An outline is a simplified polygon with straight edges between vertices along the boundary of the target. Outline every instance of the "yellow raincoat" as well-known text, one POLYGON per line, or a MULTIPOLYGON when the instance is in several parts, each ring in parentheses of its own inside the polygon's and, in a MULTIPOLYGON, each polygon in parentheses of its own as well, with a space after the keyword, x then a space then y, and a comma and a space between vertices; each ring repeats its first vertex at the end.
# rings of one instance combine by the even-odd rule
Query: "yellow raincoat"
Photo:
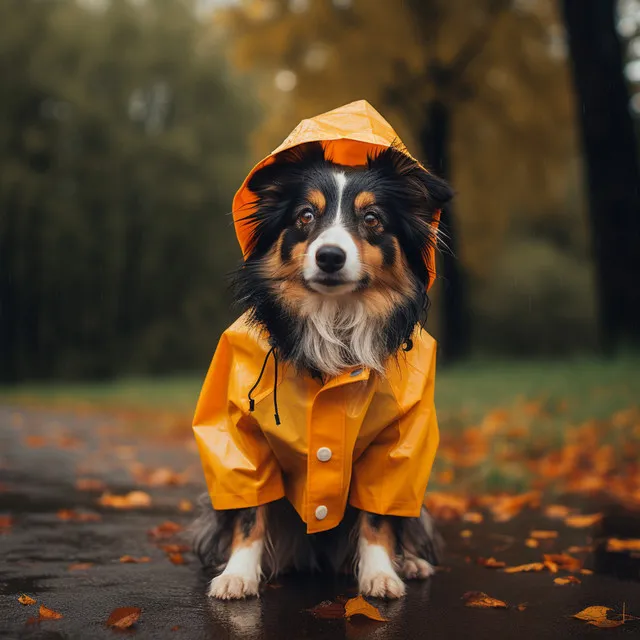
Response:
MULTIPOLYGON (((363 368, 351 369, 323 384, 285 364, 277 369, 268 363, 253 396, 255 403, 251 412, 248 392, 258 380, 269 351, 268 335, 250 327, 244 314, 222 334, 200 394, 193 425, 212 504, 217 510, 259 506, 286 496, 307 526, 307 533, 321 532, 339 525, 347 504, 376 514, 418 517, 439 440, 434 398, 436 342, 426 331, 415 330, 412 349, 389 362, 385 377, 363 368), (273 398, 276 374, 280 424, 274 419, 273 398)), ((366 164, 367 154, 393 145, 404 151, 392 127, 365 101, 358 101, 301 123, 279 148, 255 167, 234 198, 233 210, 237 236, 242 250, 246 255, 250 231, 241 220, 254 200, 246 185, 252 173, 273 160, 276 153, 308 141, 322 141, 333 161, 350 166, 366 164)), ((427 263, 434 274, 434 255, 429 255, 427 263)))

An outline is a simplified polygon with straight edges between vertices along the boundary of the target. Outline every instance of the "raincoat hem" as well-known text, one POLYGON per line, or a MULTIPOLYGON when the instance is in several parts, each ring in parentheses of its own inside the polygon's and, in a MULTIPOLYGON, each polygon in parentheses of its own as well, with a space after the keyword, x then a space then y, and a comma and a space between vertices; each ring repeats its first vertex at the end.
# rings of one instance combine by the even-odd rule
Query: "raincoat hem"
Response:
POLYGON ((353 495, 349 497, 349 505, 363 511, 385 516, 418 517, 420 516, 422 504, 416 505, 415 501, 398 503, 394 503, 386 508, 382 508, 377 504, 375 500, 370 500, 357 495, 353 495))
POLYGON ((275 486, 256 492, 250 492, 241 494, 235 493, 219 494, 221 493, 209 494, 213 507, 217 510, 227 510, 243 508, 248 508, 261 506, 285 497, 284 487, 280 486, 275 486))

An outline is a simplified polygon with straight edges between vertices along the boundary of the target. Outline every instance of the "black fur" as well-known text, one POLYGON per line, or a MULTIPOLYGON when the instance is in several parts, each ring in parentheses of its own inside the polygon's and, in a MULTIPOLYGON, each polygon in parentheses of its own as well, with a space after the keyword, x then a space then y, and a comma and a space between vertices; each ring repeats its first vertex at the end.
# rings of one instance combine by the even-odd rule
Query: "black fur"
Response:
MULTIPOLYGON (((340 524, 332 530, 310 535, 306 533, 306 526, 286 498, 267 504, 265 510, 266 537, 268 541, 262 559, 262 573, 270 577, 292 571, 316 571, 351 572, 354 565, 357 541, 356 529, 359 511, 349 505, 340 524)), ((213 509, 208 495, 204 494, 200 501, 200 515, 194 523, 192 533, 195 552, 205 567, 221 570, 229 559, 233 533, 236 521, 255 520, 256 509, 245 509, 218 511, 213 509)), ((413 518, 367 514, 373 527, 378 527, 386 520, 390 521, 397 540, 397 560, 403 557, 405 553, 415 555, 435 565, 441 561, 442 541, 427 510, 423 508, 421 517, 413 518)))
MULTIPOLYGON (((396 308, 386 325, 379 346, 384 360, 397 355, 416 325, 425 325, 429 304, 427 290, 431 277, 424 260, 427 253, 435 248, 435 239, 431 225, 434 215, 453 195, 446 182, 426 171, 412 158, 392 147, 370 158, 365 167, 346 167, 332 163, 325 155, 321 143, 308 143, 279 154, 274 162, 255 173, 247 186, 257 197, 255 209, 244 219, 254 225, 248 258, 233 275, 232 282, 235 299, 242 312, 249 311, 252 322, 266 329, 278 350, 279 357, 317 376, 312 365, 301 358, 298 349, 303 328, 300 319, 286 309, 274 295, 271 286, 262 273, 261 260, 285 230, 281 252, 284 261, 290 256, 293 246, 305 238, 305 230, 297 228, 294 223, 296 206, 309 182, 321 185, 331 180, 332 171, 336 169, 347 172, 353 181, 353 190, 369 190, 375 192, 385 224, 385 234, 378 236, 371 235, 370 242, 380 245, 387 267, 397 258, 391 238, 396 237, 411 269, 414 285, 413 295, 396 308)), ((370 283, 365 277, 359 284, 360 289, 366 288, 370 283)))

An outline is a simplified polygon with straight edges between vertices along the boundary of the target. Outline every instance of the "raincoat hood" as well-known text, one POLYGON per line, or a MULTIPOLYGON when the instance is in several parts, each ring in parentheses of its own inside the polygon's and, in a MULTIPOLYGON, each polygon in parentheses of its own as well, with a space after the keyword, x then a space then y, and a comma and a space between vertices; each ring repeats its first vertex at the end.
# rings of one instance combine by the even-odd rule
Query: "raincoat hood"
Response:
MULTIPOLYGON (((277 361, 277 350, 270 342, 268 333, 252 324, 247 312, 222 334, 199 397, 193 427, 213 508, 221 510, 254 507, 287 497, 312 534, 333 528, 341 522, 347 504, 375 514, 414 517, 419 516, 439 439, 434 400, 436 344, 427 332, 417 327, 408 343, 413 347, 390 360, 383 375, 358 366, 324 382, 277 361)), ((322 141, 329 157, 338 163, 355 166, 365 164, 369 155, 392 145, 407 153, 390 125, 365 101, 359 101, 300 123, 283 144, 254 168, 234 197, 233 212, 237 238, 246 257, 251 231, 244 219, 255 198, 246 188, 251 175, 281 151, 309 141, 322 141)), ((433 269, 433 254, 427 258, 433 269)))
MULTIPOLYGON (((247 187, 252 176, 261 168, 271 163, 280 152, 308 142, 321 142, 325 150, 326 157, 336 163, 348 166, 366 165, 368 156, 374 156, 381 151, 392 146, 415 160, 392 127, 366 100, 358 100, 312 118, 303 120, 275 150, 255 166, 248 175, 235 195, 232 210, 235 229, 239 245, 246 259, 250 245, 252 222, 246 218, 255 203, 255 196, 247 187)), ((426 253, 425 260, 428 270, 431 275, 430 284, 435 280, 436 271, 435 258, 435 248, 431 247, 426 253)), ((437 228, 441 212, 437 211, 432 224, 437 228)))

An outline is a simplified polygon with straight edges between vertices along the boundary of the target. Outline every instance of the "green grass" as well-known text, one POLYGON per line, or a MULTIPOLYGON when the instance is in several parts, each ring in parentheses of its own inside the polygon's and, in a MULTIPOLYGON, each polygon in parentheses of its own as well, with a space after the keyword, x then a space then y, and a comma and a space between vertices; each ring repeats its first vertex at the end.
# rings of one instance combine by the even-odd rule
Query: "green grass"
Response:
MULTIPOLYGON (((629 356, 613 360, 581 359, 569 361, 511 361, 497 362, 475 361, 453 367, 440 367, 436 379, 436 397, 437 407, 442 419, 455 421, 456 415, 467 422, 480 419, 487 411, 497 407, 508 407, 521 400, 540 400, 552 407, 563 401, 569 404, 572 419, 607 418, 615 411, 638 403, 640 399, 640 356, 629 356)), ((111 382, 91 383, 72 383, 28 384, 11 387, 0 387, 0 404, 37 404, 51 406, 88 406, 100 409, 131 409, 164 411, 189 414, 193 411, 203 378, 192 374, 172 377, 150 378, 126 378, 111 382)))

